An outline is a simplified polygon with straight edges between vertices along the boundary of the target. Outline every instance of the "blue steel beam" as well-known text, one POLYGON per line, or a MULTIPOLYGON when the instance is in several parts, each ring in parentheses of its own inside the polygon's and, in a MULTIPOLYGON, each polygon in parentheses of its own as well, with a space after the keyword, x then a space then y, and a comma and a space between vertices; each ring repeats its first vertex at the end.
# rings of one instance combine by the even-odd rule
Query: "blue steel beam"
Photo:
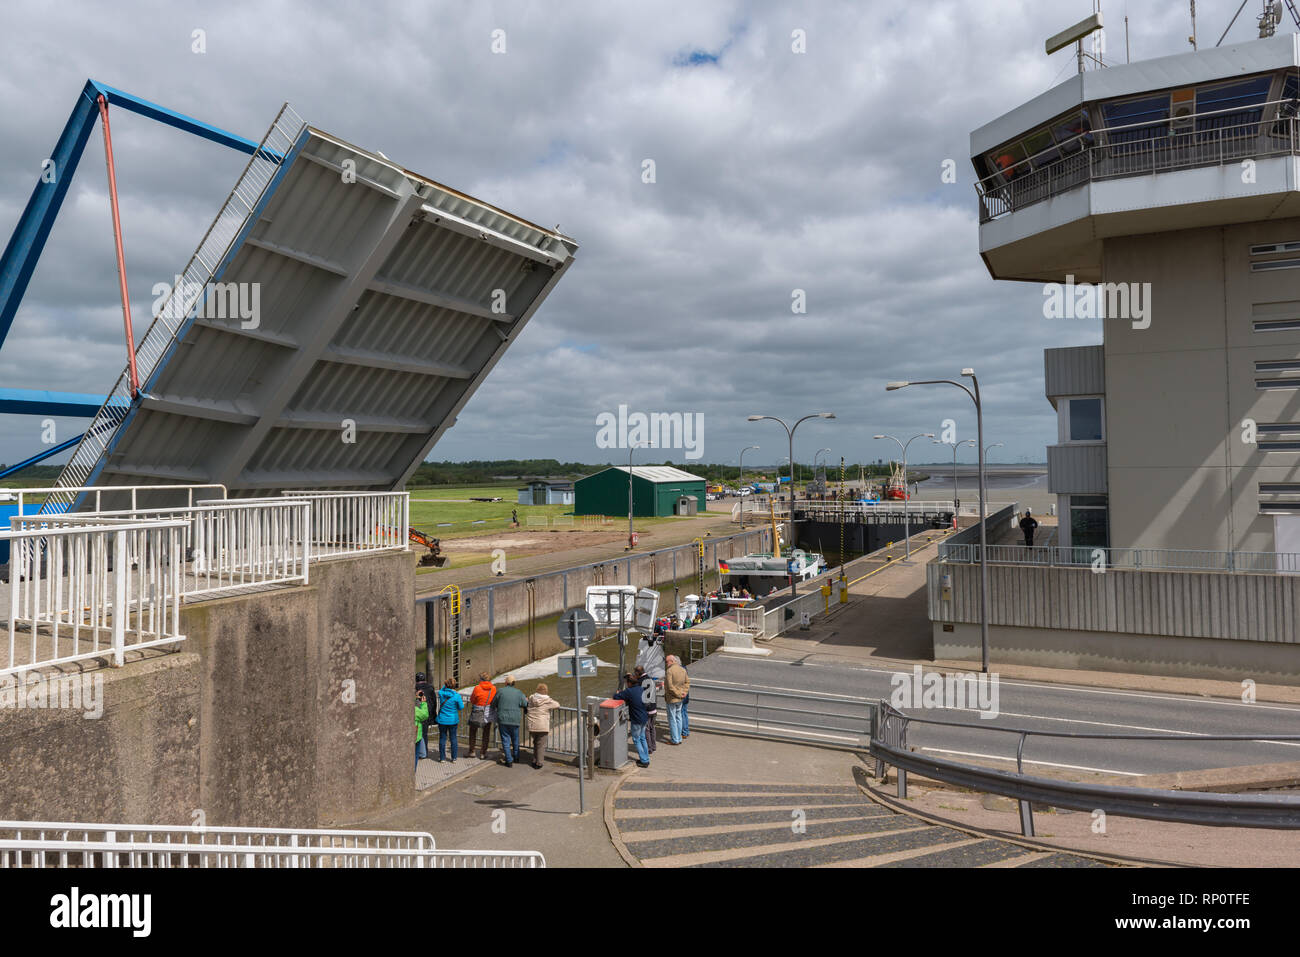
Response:
POLYGON ((36 464, 61 452, 74 447, 81 441, 84 435, 79 435, 74 438, 59 444, 12 466, 0 469, 0 480, 23 469, 36 464))
MULTIPOLYGON (((52 392, 54 391, 0 388, 0 413, 86 417, 94 417, 107 400, 104 396, 90 394, 52 392)), ((130 403, 124 398, 114 400, 114 405, 125 407, 130 403)))
POLYGON ((102 94, 109 103, 247 154, 256 154, 259 144, 93 80, 88 80, 49 159, 53 162, 53 179, 40 178, 0 259, 0 347, 4 342, 67 191, 97 117, 97 98, 102 94))

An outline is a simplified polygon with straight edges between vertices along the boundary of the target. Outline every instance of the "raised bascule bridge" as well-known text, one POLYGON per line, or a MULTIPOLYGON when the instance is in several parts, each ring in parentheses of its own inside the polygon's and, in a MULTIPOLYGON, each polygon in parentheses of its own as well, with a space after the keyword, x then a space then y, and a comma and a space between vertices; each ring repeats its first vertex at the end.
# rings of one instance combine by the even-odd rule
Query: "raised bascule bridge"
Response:
MULTIPOLYGON (((193 775, 169 776, 143 805, 124 770, 107 774, 95 809, 31 788, 0 787, 0 819, 61 810, 65 820, 121 819, 172 825, 193 807, 224 809, 225 824, 312 824, 382 806, 410 784, 408 689, 413 652, 413 573, 405 484, 572 263, 577 243, 314 127, 285 104, 260 140, 247 139, 92 80, 87 82, 48 162, 59 175, 40 177, 0 261, 0 348, 18 313, 24 293, 97 120, 103 133, 126 351, 125 369, 103 394, 69 394, 3 385, 0 415, 85 417, 85 432, 0 472, 0 477, 72 449, 54 488, 19 490, 0 503, 0 680, 115 665, 110 684, 165 683, 124 709, 153 729, 181 718, 169 710, 188 694, 209 748, 201 748, 194 720, 180 736, 193 738, 193 775), (247 163, 188 262, 141 330, 134 324, 127 282, 130 262, 120 225, 110 118, 124 110, 248 155, 247 163), (237 727, 214 711, 216 696, 257 694, 253 686, 308 689, 308 739, 318 741, 310 788, 288 768, 252 773, 231 750, 234 741, 251 754, 288 713, 237 727), (338 711, 338 683, 352 682, 367 706, 338 711), (179 653, 186 663, 145 673, 165 653, 179 653), (347 778, 321 790, 321 776, 347 778)), ((60 733, 54 712, 0 724, 0 764, 35 756, 35 735, 60 733)), ((135 742, 163 768, 178 757, 152 739, 135 742)))

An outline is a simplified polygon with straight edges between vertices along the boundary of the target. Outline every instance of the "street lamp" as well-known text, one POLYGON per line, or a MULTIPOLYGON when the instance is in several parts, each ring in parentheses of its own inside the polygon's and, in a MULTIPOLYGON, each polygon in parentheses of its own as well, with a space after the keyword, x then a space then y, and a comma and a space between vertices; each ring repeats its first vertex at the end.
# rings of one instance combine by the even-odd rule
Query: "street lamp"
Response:
POLYGON ((642 442, 629 444, 628 487, 628 510, 629 530, 628 547, 630 550, 633 546, 633 485, 632 452, 634 449, 647 447, 648 443, 642 442))
POLYGON ((946 384, 962 389, 973 401, 977 413, 979 497, 980 562, 981 576, 981 643, 982 673, 988 673, 989 664, 988 614, 989 594, 987 564, 985 477, 985 458, 986 450, 983 444, 982 407, 978 381, 973 368, 962 368, 961 376, 971 379, 971 387, 953 380, 890 381, 886 386, 886 391, 893 391, 913 385, 946 384))
POLYGON ((1003 447, 1005 444, 1000 442, 989 445, 985 447, 985 451, 986 455, 990 449, 998 447, 1003 447))
POLYGON ((907 449, 914 440, 923 437, 935 438, 933 433, 923 433, 912 436, 906 444, 892 435, 879 434, 872 437, 877 440, 890 439, 899 444, 902 455, 902 470, 904 490, 905 547, 905 556, 904 563, 910 563, 910 516, 909 507, 910 503, 907 493, 907 449))
POLYGON ((815 484, 818 481, 817 476, 817 458, 823 453, 827 453, 831 452, 831 448, 821 448, 815 454, 813 464, 814 465, 813 472, 813 480, 815 484))
MULTIPOLYGON (((834 413, 820 412, 803 416, 795 422, 793 426, 789 426, 780 418, 767 415, 751 415, 747 417, 747 421, 757 421, 765 419, 776 421, 787 431, 789 446, 789 459, 791 464, 790 503, 790 517, 791 527, 793 531, 794 501, 794 478, 793 435, 799 424, 809 419, 815 418, 832 419, 836 418, 834 413)), ((796 594, 795 579, 791 574, 791 581, 792 595, 796 594)))
POLYGON ((743 456, 746 451, 753 450, 759 450, 760 446, 749 446, 741 450, 739 457, 738 480, 738 492, 741 492, 739 505, 740 513, 740 528, 743 532, 744 526, 744 515, 745 497, 743 494, 743 456))
POLYGON ((968 444, 973 446, 977 444, 975 439, 967 439, 955 443, 951 443, 935 440, 934 444, 938 444, 951 445, 953 452, 954 511, 954 521, 956 520, 959 507, 959 503, 957 485, 957 451, 960 446, 968 444))

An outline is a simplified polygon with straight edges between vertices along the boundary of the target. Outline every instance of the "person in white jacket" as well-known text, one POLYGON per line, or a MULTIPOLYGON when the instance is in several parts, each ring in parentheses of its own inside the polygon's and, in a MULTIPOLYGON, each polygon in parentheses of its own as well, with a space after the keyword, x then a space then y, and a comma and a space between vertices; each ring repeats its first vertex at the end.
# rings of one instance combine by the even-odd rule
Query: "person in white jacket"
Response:
POLYGON ((526 714, 526 727, 532 738, 534 752, 533 769, 542 768, 546 753, 546 744, 550 729, 550 712, 560 706, 558 702, 549 696, 547 684, 538 684, 535 693, 528 698, 526 714))

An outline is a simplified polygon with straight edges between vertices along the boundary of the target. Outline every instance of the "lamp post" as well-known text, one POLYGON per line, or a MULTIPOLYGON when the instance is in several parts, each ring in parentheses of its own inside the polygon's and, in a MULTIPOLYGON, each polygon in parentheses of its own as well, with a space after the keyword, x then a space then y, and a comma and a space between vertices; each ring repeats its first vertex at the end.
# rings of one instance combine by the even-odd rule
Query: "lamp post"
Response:
POLYGON ((817 461, 821 454, 831 452, 831 449, 827 448, 822 448, 815 453, 813 463, 813 481, 815 484, 818 480, 817 461))
POLYGON ((628 509, 629 531, 628 545, 629 551, 633 546, 633 482, 632 459, 632 451, 637 448, 645 447, 647 443, 633 443, 629 444, 628 487, 628 509))
MULTIPOLYGON (((789 446, 789 458, 791 465, 790 502, 790 514, 791 530, 793 530, 794 500, 794 477, 793 436, 796 429, 802 422, 813 418, 832 419, 836 418, 835 413, 823 412, 806 415, 799 419, 791 426, 786 424, 782 419, 773 416, 756 414, 748 416, 747 420, 752 422, 767 419, 777 421, 787 431, 789 446)), ((794 576, 791 574, 791 581, 792 595, 796 593, 794 576)))
POLYGON ((968 444, 973 446, 977 444, 975 439, 968 439, 953 443, 943 442, 939 440, 935 440, 934 444, 942 444, 951 446, 953 451, 954 513, 954 520, 956 519, 959 508, 958 489, 957 456, 957 451, 960 446, 968 444))
POLYGON ((981 655, 982 673, 988 673, 989 664, 988 614, 989 594, 987 567, 987 558, 985 488, 985 458, 986 450, 983 443, 982 406, 977 377, 972 368, 962 368, 961 376, 971 379, 971 387, 953 380, 892 381, 886 384, 886 391, 893 391, 913 385, 938 384, 948 384, 963 390, 973 401, 977 413, 979 498, 980 560, 981 586, 981 655))
POLYGON ((905 444, 897 438, 891 435, 879 434, 872 437, 877 440, 890 439, 899 444, 902 455, 902 469, 904 489, 905 548, 905 556, 904 563, 910 563, 910 514, 909 509, 910 501, 907 495, 907 449, 914 440, 923 437, 935 438, 933 433, 922 433, 912 436, 905 444))
POLYGON ((755 445, 746 447, 742 449, 739 456, 738 479, 738 492, 741 492, 739 504, 740 514, 740 529, 744 531, 744 515, 745 497, 743 494, 743 456, 746 451, 753 450, 758 450, 761 448, 755 445))

